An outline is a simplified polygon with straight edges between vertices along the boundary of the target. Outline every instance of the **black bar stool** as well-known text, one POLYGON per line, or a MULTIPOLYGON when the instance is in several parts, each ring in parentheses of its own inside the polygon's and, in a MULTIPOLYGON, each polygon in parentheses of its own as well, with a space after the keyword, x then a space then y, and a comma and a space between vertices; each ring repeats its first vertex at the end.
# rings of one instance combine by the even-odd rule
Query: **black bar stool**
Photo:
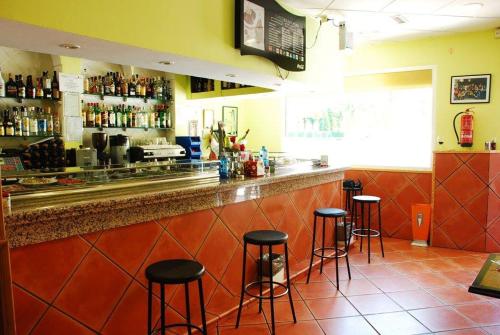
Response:
MULTIPOLYGON (((353 202, 354 204, 353 211, 351 214, 351 222, 354 222, 351 226, 351 233, 352 235, 361 237, 360 246, 360 252, 362 251, 363 243, 363 237, 368 237, 368 263, 370 263, 371 255, 371 237, 375 237, 379 236, 380 240, 381 247, 382 257, 385 257, 384 253, 382 235, 381 207, 381 198, 375 196, 365 195, 360 195, 356 196, 353 196, 353 202), (371 229, 371 204, 377 204, 378 210, 378 218, 379 230, 371 229), (357 219, 357 214, 358 203, 362 211, 360 212, 361 219, 361 228, 353 229, 354 223, 357 219), (365 229, 365 220, 364 209, 365 203, 368 207, 368 225, 365 229)), ((357 227, 357 221, 356 224, 357 227)))
POLYGON ((242 278, 242 283, 239 307, 237 317, 236 328, 238 328, 242 309, 244 294, 259 299, 259 312, 262 312, 262 299, 269 299, 270 303, 272 327, 272 335, 275 334, 274 300, 288 293, 294 323, 296 323, 296 317, 291 292, 291 284, 289 274, 288 251, 287 245, 288 235, 280 231, 268 230, 250 231, 244 235, 243 265, 242 278), (258 280, 245 285, 245 276, 246 262, 247 244, 257 245, 260 249, 260 253, 259 276, 258 280), (273 281, 272 246, 284 244, 285 258, 285 268, 287 281, 286 285, 273 281), (269 279, 270 291, 269 295, 263 295, 263 247, 268 245, 269 251, 269 279), (274 284, 285 288, 284 292, 274 296, 274 284), (260 291, 259 295, 252 294, 248 289, 259 284, 260 291))
POLYGON ((343 186, 343 190, 345 193, 345 203, 344 208, 348 213, 352 213, 353 203, 352 197, 354 196, 361 195, 363 194, 363 187, 361 186, 358 187, 354 186, 343 186))
POLYGON ((207 331, 202 282, 201 278, 205 271, 204 266, 196 261, 181 259, 173 259, 171 260, 166 260, 151 264, 146 268, 145 273, 148 280, 148 335, 159 332, 164 335, 167 328, 180 327, 187 327, 189 335, 193 328, 199 330, 202 334, 207 335, 207 331), (165 324, 165 285, 170 284, 184 284, 185 290, 186 316, 187 323, 165 324), (202 323, 203 329, 191 323, 190 313, 189 292, 188 284, 194 280, 198 280, 198 285, 200 300, 202 323), (153 283, 160 284, 161 306, 161 326, 160 330, 152 330, 152 299, 153 283))
POLYGON ((339 287, 339 280, 338 259, 342 257, 346 258, 349 279, 351 279, 351 275, 348 254, 350 235, 348 239, 347 228, 345 221, 347 212, 341 209, 333 208, 322 208, 314 210, 314 220, 313 237, 310 264, 307 277, 307 283, 309 283, 310 277, 314 256, 321 257, 320 269, 320 273, 322 273, 323 267, 323 261, 325 258, 330 259, 335 259, 336 263, 336 277, 337 291, 339 287), (327 218, 334 218, 334 247, 325 247, 325 227, 327 218), (319 217, 323 218, 322 231, 322 244, 320 248, 315 248, 317 218, 319 217), (344 248, 340 249, 338 246, 338 236, 339 226, 338 219, 341 218, 344 226, 344 248), (334 255, 325 255, 325 250, 334 250, 334 255), (317 252, 321 251, 320 254, 317 252))

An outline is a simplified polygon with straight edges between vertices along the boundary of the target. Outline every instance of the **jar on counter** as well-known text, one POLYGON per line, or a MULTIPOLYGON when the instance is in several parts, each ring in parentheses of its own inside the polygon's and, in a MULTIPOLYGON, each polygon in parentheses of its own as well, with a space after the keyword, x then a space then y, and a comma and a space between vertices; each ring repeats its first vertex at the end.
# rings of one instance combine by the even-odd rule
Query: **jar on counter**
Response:
POLYGON ((9 192, 3 191, 2 194, 2 204, 4 212, 4 216, 6 214, 11 214, 11 199, 10 194, 9 192))

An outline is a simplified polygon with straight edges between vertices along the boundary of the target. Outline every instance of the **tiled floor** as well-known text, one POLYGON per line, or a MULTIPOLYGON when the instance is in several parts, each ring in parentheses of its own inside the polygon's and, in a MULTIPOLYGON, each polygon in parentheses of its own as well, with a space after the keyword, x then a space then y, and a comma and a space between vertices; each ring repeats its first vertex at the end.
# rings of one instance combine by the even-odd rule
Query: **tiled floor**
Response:
MULTIPOLYGON (((371 265, 367 264, 366 254, 360 254, 358 249, 352 249, 350 254, 352 281, 347 280, 347 269, 343 261, 340 271, 340 291, 335 290, 335 262, 327 263, 322 275, 317 268, 313 273, 310 284, 305 284, 305 275, 293 280, 294 290, 292 291, 298 322, 293 324, 287 297, 280 298, 275 306, 277 334, 290 335, 314 335, 318 334, 335 335, 349 334, 356 335, 371 334, 394 335, 419 334, 447 334, 451 335, 500 334, 500 300, 468 293, 468 287, 474 279, 488 254, 468 252, 437 248, 426 248, 412 247, 408 241, 387 238, 383 241, 387 256, 383 259, 379 253, 374 254, 371 265)), ((230 315, 211 327, 211 334, 227 335, 232 334, 270 334, 270 312, 268 303, 264 303, 264 313, 258 314, 258 304, 254 302, 244 308, 240 328, 235 330, 235 314, 230 315)), ((378 251, 378 243, 374 245, 372 250, 378 251)))

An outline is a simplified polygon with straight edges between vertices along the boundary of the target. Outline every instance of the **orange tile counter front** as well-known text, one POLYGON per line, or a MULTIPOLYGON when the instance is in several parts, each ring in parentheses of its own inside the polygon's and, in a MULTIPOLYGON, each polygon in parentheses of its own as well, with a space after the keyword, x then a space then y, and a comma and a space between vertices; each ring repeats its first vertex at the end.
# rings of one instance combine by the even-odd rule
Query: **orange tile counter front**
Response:
MULTIPOLYGON (((341 180, 344 173, 340 170, 333 170, 321 176, 297 176, 294 189, 286 191, 277 184, 272 188, 279 190, 244 201, 230 203, 170 217, 109 229, 18 247, 11 249, 12 272, 17 331, 17 335, 32 334, 146 334, 147 300, 147 287, 144 272, 146 266, 158 260, 176 258, 193 258, 203 263, 207 270, 203 280, 208 321, 214 321, 237 307, 241 282, 242 250, 242 237, 245 232, 258 229, 277 229, 289 233, 290 264, 292 275, 296 275, 307 268, 312 232, 313 209, 320 207, 341 207, 341 180)), ((184 291, 176 287, 167 291, 168 305, 167 322, 180 321, 185 313, 184 291)), ((190 295, 192 314, 195 322, 199 322, 197 289, 190 295)), ((249 275, 255 274, 255 257, 257 250, 250 250, 253 255, 247 261, 249 275)), ((154 316, 159 319, 159 300, 155 297, 154 316)))
POLYGON ((491 151, 487 152, 459 153, 453 152, 436 152, 434 159, 435 164, 434 173, 434 216, 432 234, 432 240, 434 246, 484 252, 500 252, 500 152, 491 151))

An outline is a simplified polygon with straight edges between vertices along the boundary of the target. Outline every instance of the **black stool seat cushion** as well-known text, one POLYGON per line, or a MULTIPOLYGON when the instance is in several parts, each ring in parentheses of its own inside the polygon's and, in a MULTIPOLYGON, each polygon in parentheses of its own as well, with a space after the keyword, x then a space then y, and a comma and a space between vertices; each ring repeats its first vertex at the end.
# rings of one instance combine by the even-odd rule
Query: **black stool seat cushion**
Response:
POLYGON ((181 259, 174 259, 170 260, 166 260, 157 262, 152 264, 147 267, 145 272, 147 280, 154 282, 164 284, 180 284, 199 279, 205 271, 205 269, 203 265, 193 260, 181 259))
POLYGON ((276 245, 285 243, 288 239, 288 234, 279 231, 271 230, 258 230, 249 232, 244 235, 244 241, 251 244, 258 245, 276 245))
POLYGON ((360 195, 356 196, 353 196, 353 200, 359 202, 371 203, 375 203, 380 202, 381 198, 379 197, 367 195, 360 195))
POLYGON ((342 217, 346 215, 348 213, 347 212, 341 209, 335 208, 319 208, 314 211, 314 215, 316 216, 327 217, 342 217))
POLYGON ((343 186, 343 190, 346 191, 359 191, 363 189, 362 185, 361 187, 352 186, 354 187, 343 186))

